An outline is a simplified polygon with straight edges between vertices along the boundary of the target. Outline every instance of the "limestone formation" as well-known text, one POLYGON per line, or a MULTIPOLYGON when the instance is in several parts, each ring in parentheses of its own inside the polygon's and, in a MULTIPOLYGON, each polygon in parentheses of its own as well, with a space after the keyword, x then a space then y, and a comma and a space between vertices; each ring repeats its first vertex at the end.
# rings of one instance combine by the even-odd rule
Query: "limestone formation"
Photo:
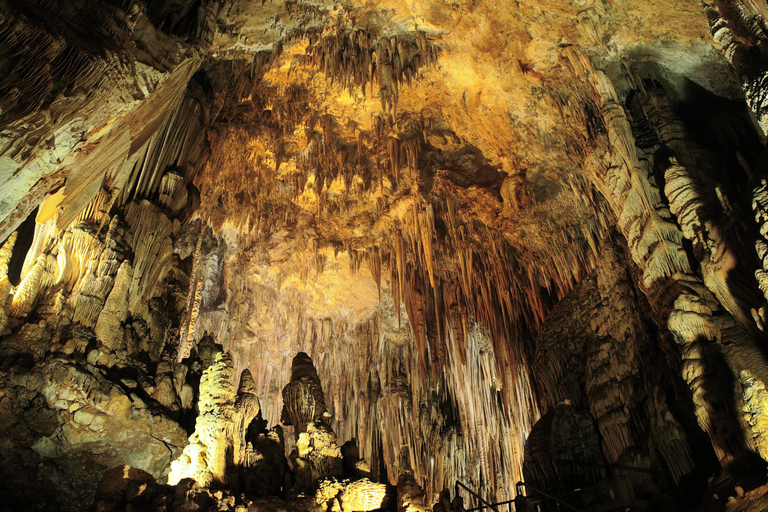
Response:
POLYGON ((95 497, 96 509, 219 510, 451 509, 478 501, 541 500, 534 490, 565 494, 565 473, 590 473, 568 503, 578 508, 697 506, 734 510, 764 506, 768 443, 768 166, 768 8, 758 0, 603 1, 397 0, 152 1, 0 0, 0 500, 13 509, 77 510, 95 497))
POLYGON ((213 364, 204 371, 200 383, 198 410, 195 431, 181 457, 172 463, 168 481, 173 485, 186 478, 190 478, 202 486, 206 487, 213 483, 227 484, 227 466, 233 462, 227 459, 232 458, 232 445, 236 428, 240 422, 235 416, 235 402, 237 393, 232 383, 234 371, 231 358, 227 354, 219 353, 214 360, 213 364))
MULTIPOLYGON (((135 391, 109 380, 93 365, 80 363, 59 357, 48 357, 26 372, 3 373, 4 435, 8 440, 3 449, 4 477, 9 485, 19 486, 30 480, 37 481, 34 485, 25 484, 26 492, 6 503, 13 508, 23 508, 25 501, 16 501, 23 496, 30 503, 58 503, 64 509, 76 509, 75 503, 90 503, 102 474, 116 463, 126 464, 149 473, 157 480, 165 481, 170 463, 186 445, 186 432, 159 411, 150 409, 135 391), (67 488, 55 490, 59 484, 67 488)), ((8 352, 13 340, 3 341, 3 361, 8 364, 9 358, 38 357, 47 352, 44 347, 35 348, 34 339, 46 331, 44 326, 38 333, 28 332, 15 353, 8 352)), ((45 345, 52 341, 47 337, 40 340, 45 345)))
POLYGON ((296 441, 296 449, 290 454, 290 460, 293 467, 297 485, 301 489, 311 488, 315 481, 328 477, 337 477, 342 475, 342 462, 341 451, 338 445, 335 433, 326 425, 322 422, 310 422, 307 426, 307 430, 300 433, 296 441))
POLYGON ((311 358, 306 353, 299 353, 293 360, 291 367, 291 381, 283 390, 283 411, 281 416, 283 424, 293 426, 297 444, 300 434, 308 431, 308 423, 323 421, 327 411, 322 386, 311 358))
MULTIPOLYGON (((291 457, 292 470, 288 468, 281 429, 264 430, 254 379, 248 369, 242 372, 237 392, 232 385, 233 370, 231 357, 219 351, 212 363, 203 373, 200 384, 199 414, 194 432, 180 457, 172 462, 167 485, 158 484, 150 474, 128 465, 117 466, 106 472, 97 490, 94 506, 97 510, 115 510, 125 506, 142 506, 150 510, 171 506, 173 510, 185 510, 193 506, 206 511, 215 506, 217 510, 267 510, 335 510, 351 512, 386 510, 394 506, 397 500, 393 486, 350 475, 352 479, 342 479, 341 452, 336 444, 335 434, 322 423, 308 422, 307 431, 301 433, 296 451, 291 457), (313 494, 313 499, 306 499, 305 494, 313 494), (291 499, 284 502, 275 496, 291 499)), ((316 373, 307 354, 298 354, 297 374, 316 373)), ((418 486, 414 483, 404 486, 405 493, 417 493, 418 486)), ((425 501, 423 491, 407 499, 425 501)))
POLYGON ((399 477, 397 488, 397 498, 398 512, 424 512, 429 510, 428 501, 424 493, 423 489, 420 488, 411 475, 405 473, 399 477))

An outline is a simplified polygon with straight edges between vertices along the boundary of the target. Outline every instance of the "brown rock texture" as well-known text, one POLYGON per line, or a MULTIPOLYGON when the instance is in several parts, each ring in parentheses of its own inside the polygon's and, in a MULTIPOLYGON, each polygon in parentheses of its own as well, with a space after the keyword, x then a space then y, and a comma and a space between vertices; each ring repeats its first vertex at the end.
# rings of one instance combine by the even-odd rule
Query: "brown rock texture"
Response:
POLYGON ((572 506, 692 507, 717 502, 734 510, 763 502, 768 444, 766 327, 768 300, 768 7, 756 0, 626 2, 622 0, 399 0, 330 2, 326 0, 132 0, 0 0, 0 500, 17 509, 75 510, 96 495, 96 509, 148 506, 168 510, 358 509, 447 510, 475 500, 458 481, 492 502, 511 500, 526 487, 560 493, 565 473, 587 463, 600 492, 570 498, 572 506))

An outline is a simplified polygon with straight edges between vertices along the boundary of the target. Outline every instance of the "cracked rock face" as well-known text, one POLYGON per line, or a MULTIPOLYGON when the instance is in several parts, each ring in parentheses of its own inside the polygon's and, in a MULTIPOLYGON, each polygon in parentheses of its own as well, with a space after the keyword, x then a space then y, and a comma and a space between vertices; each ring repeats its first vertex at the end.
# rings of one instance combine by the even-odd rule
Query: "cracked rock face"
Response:
POLYGON ((20 510, 42 507, 74 511, 94 498, 99 511, 130 506, 209 509, 451 510, 471 496, 454 488, 457 479, 492 502, 515 498, 514 483, 529 479, 554 492, 569 463, 597 465, 612 489, 573 499, 578 507, 610 500, 654 503, 669 495, 684 509, 716 494, 734 510, 760 504, 768 446, 767 394, 768 200, 765 153, 768 9, 753 0, 650 2, 538 0, 524 1, 246 1, 0 0, 0 478, 0 498, 20 510))
POLYGON ((4 420, 3 472, 6 485, 24 489, 8 502, 11 507, 38 506, 46 503, 69 508, 72 504, 90 502, 102 474, 119 460, 162 481, 167 477, 170 462, 176 458, 187 443, 187 434, 178 424, 158 410, 153 410, 134 390, 106 378, 97 367, 86 363, 77 363, 65 358, 51 358, 26 371, 13 370, 4 375, 2 400, 4 420))

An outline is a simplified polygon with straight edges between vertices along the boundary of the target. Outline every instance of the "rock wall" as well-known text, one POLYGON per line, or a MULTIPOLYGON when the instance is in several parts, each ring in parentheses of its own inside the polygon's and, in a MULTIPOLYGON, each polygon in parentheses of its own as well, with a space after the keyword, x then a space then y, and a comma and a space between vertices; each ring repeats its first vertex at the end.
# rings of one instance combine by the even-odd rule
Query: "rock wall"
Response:
POLYGON ((162 485, 171 459, 185 452, 171 474, 180 492, 213 504, 233 497, 210 493, 218 484, 268 499, 292 487, 282 452, 295 450, 293 475, 306 488, 345 469, 339 441, 353 441, 359 453, 346 464, 371 480, 358 486, 327 480, 320 502, 332 506, 393 496, 376 482, 401 483, 400 508, 427 506, 458 480, 497 500, 513 498, 510 482, 522 480, 526 440, 536 421, 567 401, 594 420, 604 464, 633 467, 621 483, 627 499, 653 500, 672 488, 695 500, 713 472, 740 478, 764 469, 768 443, 765 413, 765 261, 764 77, 765 9, 752 1, 719 0, 713 5, 609 2, 508 4, 495 1, 331 5, 325 2, 175 2, 4 2, 0 11, 0 306, 1 405, 5 408, 4 491, 20 503, 33 498, 69 509, 96 489, 95 473, 123 463, 148 472, 162 485), (284 423, 288 431, 248 431, 259 416, 270 425, 284 423), (334 462, 314 468, 311 453, 328 449, 334 462), (292 359, 299 352, 313 360, 312 373, 292 359), (254 476, 271 471, 281 476, 267 485, 254 476), (92 470, 81 463, 88 452, 99 456, 92 470))

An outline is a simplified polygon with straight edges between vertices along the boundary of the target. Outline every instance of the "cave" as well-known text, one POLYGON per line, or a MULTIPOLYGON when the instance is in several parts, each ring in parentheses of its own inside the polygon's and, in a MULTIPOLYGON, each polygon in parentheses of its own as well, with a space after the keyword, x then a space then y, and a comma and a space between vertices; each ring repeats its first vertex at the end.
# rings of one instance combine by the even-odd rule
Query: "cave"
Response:
POLYGON ((0 0, 0 511, 238 511, 396 512, 535 511, 768 511, 768 7, 764 0, 694 0, 630 2, 623 0, 0 0))

